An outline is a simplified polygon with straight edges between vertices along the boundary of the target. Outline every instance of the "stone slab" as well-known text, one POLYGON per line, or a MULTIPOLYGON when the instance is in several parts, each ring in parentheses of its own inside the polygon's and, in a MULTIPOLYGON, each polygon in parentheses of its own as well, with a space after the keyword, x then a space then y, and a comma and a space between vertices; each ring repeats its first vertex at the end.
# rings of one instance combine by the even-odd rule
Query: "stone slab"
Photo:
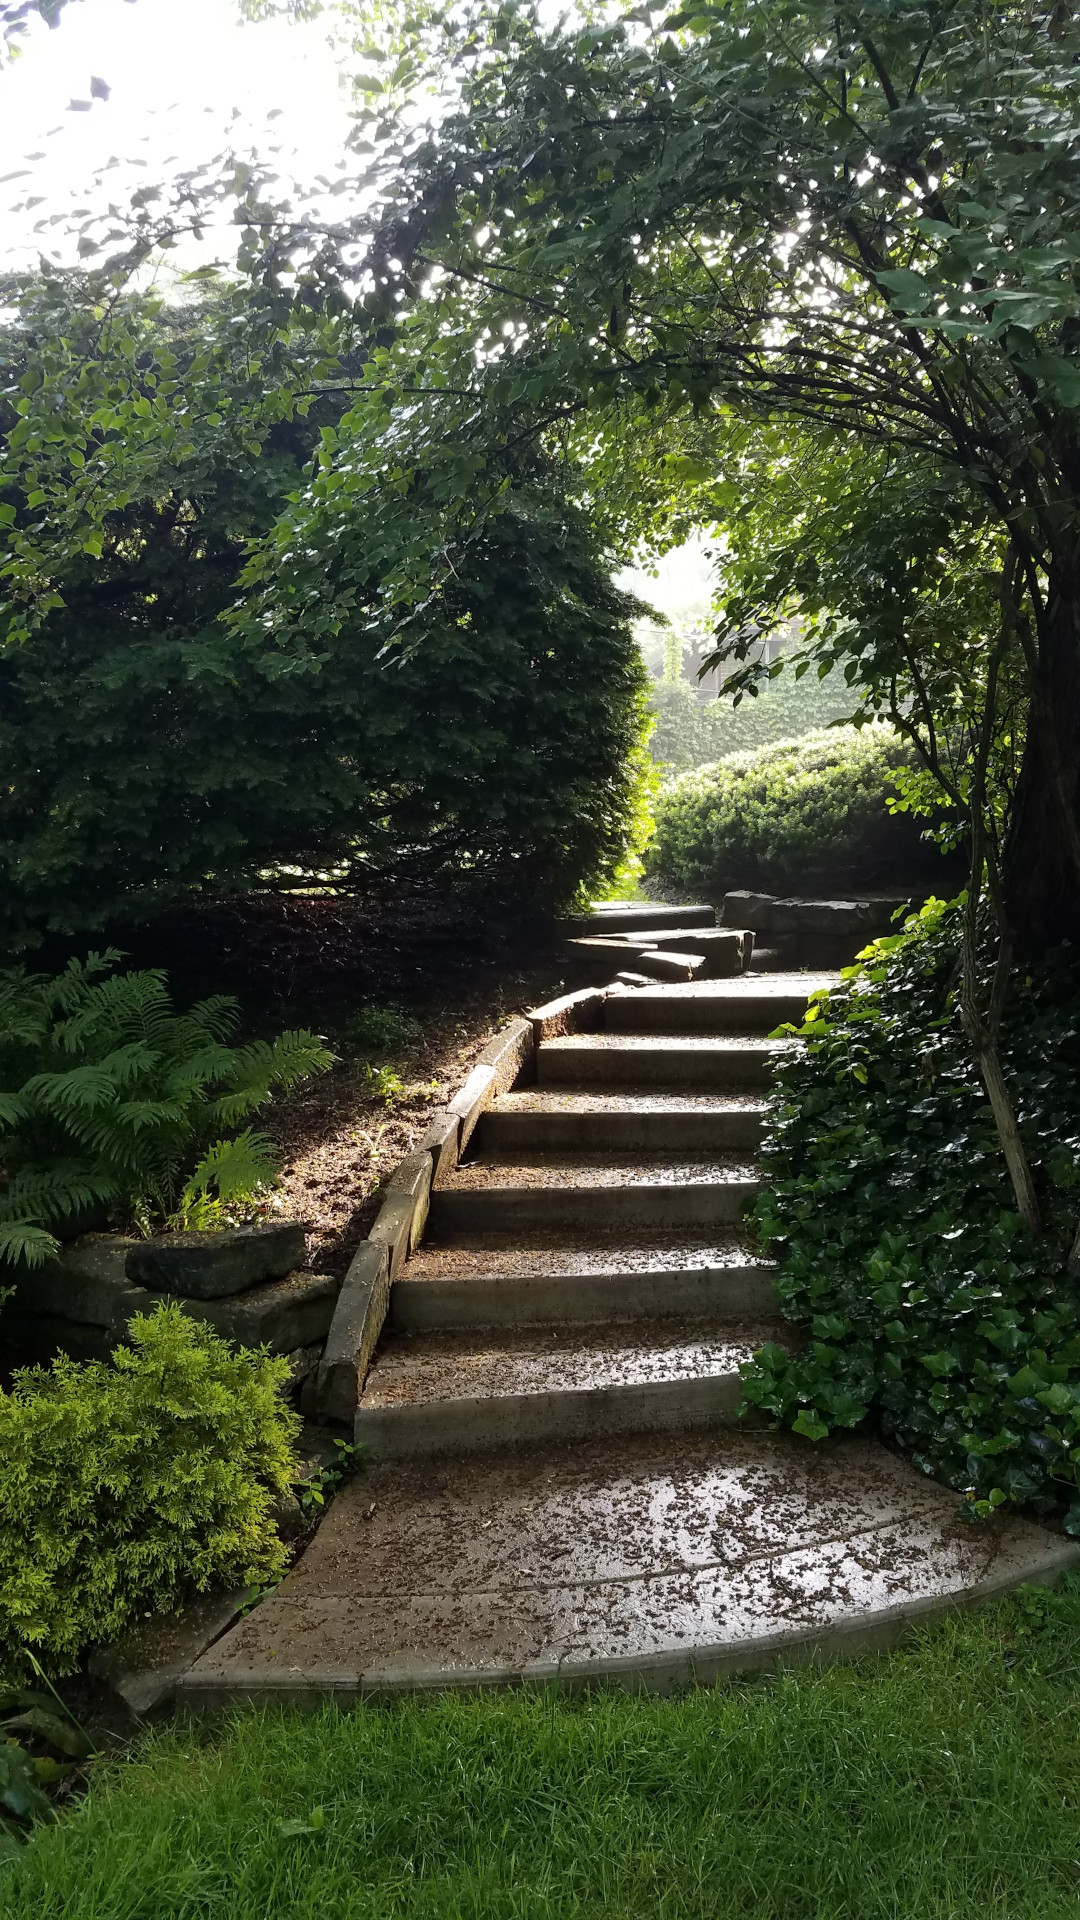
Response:
POLYGON ((494 1068, 488 1064, 474 1066, 462 1087, 449 1104, 449 1111, 458 1117, 460 1125, 459 1151, 463 1154, 482 1113, 497 1093, 497 1076, 494 1068))
POLYGON ((126 1277, 125 1264, 129 1251, 142 1243, 131 1237, 98 1234, 84 1236, 62 1248, 58 1256, 37 1269, 16 1273, 12 1281, 15 1305, 35 1314, 56 1316, 108 1329, 123 1323, 137 1313, 153 1311, 160 1297, 132 1284, 126 1277))
POLYGON ((787 1435, 726 1430, 705 1436, 648 1436, 514 1453, 374 1466, 339 1494, 311 1545, 280 1587, 216 1643, 183 1677, 180 1696, 192 1709, 240 1700, 315 1700, 536 1681, 575 1685, 609 1679, 627 1686, 661 1690, 787 1661, 848 1655, 897 1643, 913 1623, 1025 1583, 1051 1582, 1080 1562, 1079 1545, 1012 1517, 973 1528, 957 1519, 957 1498, 869 1440, 846 1439, 816 1447, 787 1435))
POLYGON ((235 1294, 262 1282, 282 1278, 303 1264, 306 1254, 305 1226, 296 1222, 262 1222, 218 1232, 168 1233, 131 1245, 125 1262, 127 1277, 137 1285, 194 1299, 211 1299, 235 1294))
POLYGON ((402 1195, 411 1201, 412 1208, 407 1251, 411 1251, 420 1241, 428 1217, 433 1173, 432 1155, 424 1150, 417 1150, 397 1165, 384 1184, 388 1200, 402 1195))
POLYGON ((385 1243, 369 1240, 361 1245, 349 1268, 341 1288, 318 1373, 315 1404, 320 1419, 327 1422, 352 1423, 373 1352, 385 1321, 390 1291, 389 1249, 385 1243))
POLYGON ((178 1614, 154 1618, 118 1642, 92 1652, 88 1662, 91 1675, 105 1683, 130 1712, 139 1719, 170 1706, 182 1675, 234 1624, 256 1590, 247 1588, 198 1598, 178 1614))
POLYGON ((839 976, 820 973, 802 978, 779 972, 765 979, 752 975, 725 982, 693 982, 691 991, 647 987, 631 995, 611 995, 605 1008, 605 1031, 612 1033, 737 1034, 767 1035, 784 1023, 799 1024, 805 1016, 810 994, 820 986, 835 985, 839 976))
POLYGON ((535 1042, 532 1021, 527 1017, 518 1017, 513 1020, 483 1048, 478 1057, 477 1065, 489 1067, 494 1071, 494 1091, 496 1095, 506 1092, 515 1085, 531 1080, 534 1076, 535 1042))
POLYGON ((571 930, 586 932, 650 931, 653 927, 715 926, 715 909, 707 904, 686 904, 675 906, 655 902, 612 901, 594 903, 587 914, 574 916, 567 924, 571 930))
POLYGON ((406 1192, 389 1193, 382 1203, 368 1238, 386 1251, 390 1281, 395 1278, 408 1254, 415 1208, 413 1196, 406 1192))
POLYGON ((800 935, 861 936, 866 940, 893 930, 892 916, 895 911, 912 904, 909 895, 864 900, 781 897, 739 890, 725 895, 720 917, 723 927, 749 927, 756 933, 791 939, 800 935))
POLYGON ((606 995, 603 989, 585 988, 563 996, 530 1012, 528 1018, 533 1028, 535 1044, 568 1033, 599 1030, 603 1023, 603 1012, 606 995))
POLYGON ((327 1336, 340 1286, 338 1278, 300 1270, 230 1297, 213 1300, 176 1300, 185 1311, 213 1326, 218 1333, 243 1347, 267 1346, 274 1354, 282 1354, 323 1342, 327 1336))
POLYGON ((430 1154, 432 1162, 432 1186, 436 1186, 450 1177, 456 1169, 459 1157, 461 1124, 460 1115, 447 1108, 442 1109, 433 1116, 418 1145, 418 1151, 430 1154))
MULTIPOLYGON (((323 1343, 329 1329, 340 1284, 334 1277, 298 1271, 278 1280, 215 1300, 196 1300, 170 1295, 164 1297, 241 1347, 267 1347, 277 1355, 323 1343)), ((45 1358, 63 1350, 76 1359, 107 1358, 114 1346, 124 1341, 128 1324, 135 1312, 152 1312, 163 1303, 163 1295, 131 1287, 120 1273, 110 1285, 103 1277, 94 1283, 93 1309, 97 1318, 92 1323, 54 1313, 30 1313, 20 1305, 12 1310, 13 1334, 17 1329, 21 1348, 34 1358, 45 1358), (111 1321, 103 1322, 111 1299, 113 1307, 111 1321)))
POLYGON ((648 977, 666 982, 687 982, 705 973, 707 964, 705 954, 695 951, 671 952, 659 949, 643 949, 634 952, 634 966, 648 977))

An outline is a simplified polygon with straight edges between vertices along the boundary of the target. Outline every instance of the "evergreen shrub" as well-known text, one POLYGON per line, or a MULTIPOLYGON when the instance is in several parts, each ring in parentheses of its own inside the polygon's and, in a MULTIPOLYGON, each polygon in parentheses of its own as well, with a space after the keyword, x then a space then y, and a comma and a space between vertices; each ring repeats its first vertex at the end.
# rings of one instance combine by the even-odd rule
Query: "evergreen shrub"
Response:
POLYGON ((1080 1533, 1080 1281, 1066 1260, 1080 1213, 1080 966, 1067 949, 1012 985, 1001 1042, 1002 1062, 1040 1194, 1046 1231, 1032 1238, 1018 1214, 983 1086, 960 1025, 957 1003, 959 930, 956 910, 933 900, 896 935, 875 942, 829 995, 817 995, 803 1030, 806 1045, 777 1068, 764 1145, 766 1184, 753 1216, 765 1242, 780 1254, 779 1291, 784 1313, 810 1328, 810 1344, 794 1358, 770 1342, 746 1369, 746 1399, 813 1440, 873 1416, 918 1462, 965 1495, 965 1511, 981 1515, 1008 1500, 1050 1507, 1063 1493, 1072 1503, 1066 1526, 1080 1533))
POLYGON ((876 726, 859 731, 825 730, 730 757, 684 774, 662 790, 657 804, 655 837, 647 853, 648 870, 669 884, 716 893, 743 887, 768 891, 840 889, 904 878, 928 861, 919 829, 910 816, 890 813, 891 773, 908 762, 909 751, 891 730, 876 726))
POLYGON ((799 679, 787 668, 773 680, 765 681, 756 696, 745 695, 736 707, 730 699, 700 701, 690 680, 653 682, 649 703, 656 720, 649 748, 655 762, 677 772, 774 743, 794 740, 848 717, 858 702, 839 674, 820 678, 811 672, 799 679))
POLYGON ((295 1477, 294 1442, 300 1422, 281 1396, 287 1362, 232 1348, 210 1329, 169 1304, 131 1321, 131 1348, 118 1348, 111 1362, 77 1363, 65 1358, 17 1374, 11 1392, 0 1394, 0 1653, 15 1659, 27 1649, 56 1671, 71 1670, 86 1647, 109 1642, 147 1614, 170 1612, 213 1585, 235 1586, 271 1580, 285 1568, 285 1551, 275 1529, 273 1508, 295 1477))
POLYGON ((97 1223, 214 1227, 250 1206, 279 1170, 273 1146, 262 1134, 238 1126, 280 1090, 331 1064, 332 1057, 313 1034, 302 1029, 238 1047, 226 1044, 239 1021, 235 1001, 219 994, 178 1014, 160 971, 118 972, 119 954, 110 951, 71 962, 59 976, 33 975, 19 969, 0 974, 0 1259, 36 1265, 57 1250, 57 1238, 97 1223))

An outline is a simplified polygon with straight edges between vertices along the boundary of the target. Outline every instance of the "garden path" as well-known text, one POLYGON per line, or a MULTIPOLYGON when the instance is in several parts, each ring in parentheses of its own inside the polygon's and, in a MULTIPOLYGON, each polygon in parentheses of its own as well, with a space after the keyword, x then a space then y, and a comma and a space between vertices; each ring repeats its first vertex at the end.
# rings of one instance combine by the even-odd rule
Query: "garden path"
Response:
POLYGON ((280 1587, 203 1655, 181 1685, 189 1704, 549 1679, 671 1686, 771 1662, 889 1644, 914 1617, 1057 1572, 1075 1559, 1075 1546, 1016 1519, 974 1529, 958 1520, 956 1498, 875 1441, 853 1436, 816 1445, 739 1422, 740 1363, 765 1341, 807 1337, 780 1318, 770 1269, 751 1250, 739 1223, 760 1176, 756 1159, 770 1059, 788 1042, 767 1037, 783 1021, 799 1018, 819 974, 752 971, 736 979, 628 989, 605 998, 603 1030, 548 1039, 538 1049, 537 1084, 503 1094, 480 1122, 465 1161, 433 1197, 426 1238, 392 1287, 390 1315, 355 1423, 371 1464, 341 1491, 308 1549, 280 1587))

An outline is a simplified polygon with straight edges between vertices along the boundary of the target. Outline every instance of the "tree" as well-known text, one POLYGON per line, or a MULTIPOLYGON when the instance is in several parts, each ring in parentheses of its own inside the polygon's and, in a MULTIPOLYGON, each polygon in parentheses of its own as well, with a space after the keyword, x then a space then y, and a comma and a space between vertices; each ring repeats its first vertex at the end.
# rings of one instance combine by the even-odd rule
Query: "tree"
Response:
POLYGON ((387 184, 368 260, 368 311, 427 313, 430 330, 466 330, 481 355, 510 335, 519 378, 544 383, 552 408, 661 415, 684 409, 806 424, 873 449, 901 450, 960 480, 975 513, 1002 529, 1013 631, 1026 663, 1025 749, 1004 851, 1004 904, 1019 939, 1031 950, 1080 934, 1080 708, 1079 371, 1080 29, 1070 7, 960 0, 939 10, 899 3, 736 0, 677 13, 655 27, 647 10, 612 25, 546 32, 530 8, 478 9, 459 36, 455 73, 462 101, 425 144, 375 116, 387 184))
POLYGON ((614 869, 625 851, 642 751, 645 676, 630 628, 636 605, 611 587, 603 544, 548 462, 507 458, 499 503, 470 538, 457 538, 440 503, 440 484, 466 457, 434 404, 427 414, 427 483, 401 462, 396 427, 376 394, 358 393, 348 329, 336 320, 270 322, 251 295, 234 289, 177 304, 102 289, 100 279, 61 278, 19 290, 20 310, 2 342, 7 463, 8 631, 0 640, 0 935, 14 945, 137 918, 191 890, 374 886, 405 878, 496 890, 503 905, 558 906, 614 869), (396 639, 379 611, 403 552, 441 553, 449 582, 396 639), (298 532, 296 515, 315 454, 323 518, 298 532))

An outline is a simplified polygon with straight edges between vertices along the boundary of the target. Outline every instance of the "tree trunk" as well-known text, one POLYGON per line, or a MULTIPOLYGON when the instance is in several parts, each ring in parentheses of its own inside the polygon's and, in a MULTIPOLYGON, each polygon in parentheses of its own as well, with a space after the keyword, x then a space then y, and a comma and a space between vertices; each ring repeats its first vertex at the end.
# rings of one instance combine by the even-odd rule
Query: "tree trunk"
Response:
POLYGON ((1004 886, 1007 911, 1019 954, 1033 957, 1066 940, 1080 945, 1080 569, 1052 573, 1040 630, 1038 669, 1030 703, 1025 747, 1011 825, 1004 855, 1004 886))

